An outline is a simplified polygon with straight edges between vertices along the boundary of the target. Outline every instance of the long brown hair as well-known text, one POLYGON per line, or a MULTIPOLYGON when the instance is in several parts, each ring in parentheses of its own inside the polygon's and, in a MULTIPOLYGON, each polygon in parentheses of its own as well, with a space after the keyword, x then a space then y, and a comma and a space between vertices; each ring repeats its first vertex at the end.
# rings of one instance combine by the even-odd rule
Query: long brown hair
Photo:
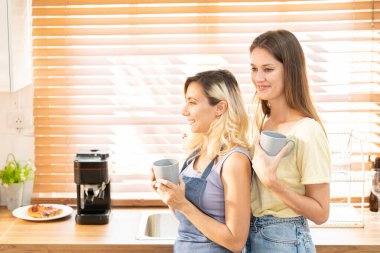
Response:
MULTIPOLYGON (((310 94, 304 53, 298 39, 290 32, 286 30, 277 30, 275 31, 268 31, 258 36, 252 43, 250 47, 250 54, 256 48, 261 48, 265 49, 274 56, 277 60, 283 64, 284 70, 284 82, 285 98, 289 107, 299 112, 306 117, 312 118, 321 124, 323 129, 323 125, 313 104, 310 94)), ((258 105, 255 115, 255 123, 260 132, 262 129, 263 121, 266 116, 270 116, 271 109, 268 101, 259 99, 256 91, 254 98, 258 105)))

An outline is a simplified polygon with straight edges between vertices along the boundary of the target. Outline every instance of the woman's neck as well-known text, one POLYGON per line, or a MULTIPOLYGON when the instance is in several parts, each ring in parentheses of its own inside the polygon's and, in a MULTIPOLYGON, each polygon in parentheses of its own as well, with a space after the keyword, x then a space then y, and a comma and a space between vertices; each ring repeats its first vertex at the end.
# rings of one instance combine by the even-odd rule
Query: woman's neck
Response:
POLYGON ((288 122, 291 125, 304 117, 301 113, 291 108, 285 103, 271 103, 271 111, 265 128, 269 128, 274 130, 276 129, 280 130, 282 125, 288 125, 288 122))
POLYGON ((286 122, 290 119, 292 118, 295 113, 295 110, 291 109, 286 102, 287 101, 283 98, 284 99, 277 99, 274 101, 269 101, 270 107, 270 117, 272 121, 277 122, 286 122))
POLYGON ((270 117, 270 119, 274 122, 279 122, 277 123, 285 122, 289 121, 294 117, 295 111, 286 106, 282 107, 271 106, 270 117))
POLYGON ((213 151, 215 147, 215 142, 210 140, 209 138, 205 137, 202 145, 200 149, 199 156, 202 157, 207 157, 207 159, 211 159, 214 158, 215 152, 213 151))
POLYGON ((207 155, 209 140, 207 136, 203 136, 203 143, 200 149, 199 156, 205 156, 207 155))

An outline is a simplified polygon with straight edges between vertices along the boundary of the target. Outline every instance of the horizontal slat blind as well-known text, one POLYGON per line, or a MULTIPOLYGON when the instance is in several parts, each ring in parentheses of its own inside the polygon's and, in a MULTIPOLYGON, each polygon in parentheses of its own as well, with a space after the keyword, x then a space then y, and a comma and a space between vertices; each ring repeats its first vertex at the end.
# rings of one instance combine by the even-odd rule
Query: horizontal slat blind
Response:
POLYGON ((205 1, 125 0, 33 0, 33 39, 35 146, 36 178, 35 191, 42 196, 46 193, 74 193, 73 160, 78 151, 96 148, 111 150, 114 163, 110 168, 113 192, 122 198, 146 196, 153 198, 147 178, 152 161, 159 158, 168 157, 184 159, 182 134, 189 130, 180 114, 183 103, 183 84, 187 76, 203 70, 222 68, 230 69, 237 77, 248 106, 254 93, 254 88, 251 82, 248 47, 255 36, 270 29, 287 29, 295 33, 303 45, 307 60, 313 98, 328 132, 343 133, 353 132, 355 137, 350 148, 352 155, 353 169, 360 169, 361 151, 367 160, 368 155, 380 155, 380 58, 379 51, 380 1, 332 1, 328 0, 306 1, 247 1, 209 0, 205 1))

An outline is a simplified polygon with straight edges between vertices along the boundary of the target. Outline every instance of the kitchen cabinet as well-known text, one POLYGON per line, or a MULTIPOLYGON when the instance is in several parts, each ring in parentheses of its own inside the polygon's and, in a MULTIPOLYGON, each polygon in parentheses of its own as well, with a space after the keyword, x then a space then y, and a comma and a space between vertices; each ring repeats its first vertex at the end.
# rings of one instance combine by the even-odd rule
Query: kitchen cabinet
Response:
POLYGON ((31 74, 32 67, 31 60, 31 11, 30 0, 0 0, 0 92, 14 92, 30 84, 32 79, 31 74))
POLYGON ((10 87, 9 66, 8 40, 7 9, 7 2, 4 0, 0 0, 0 35, 1 33, 0 40, 0 91, 9 91, 10 87))

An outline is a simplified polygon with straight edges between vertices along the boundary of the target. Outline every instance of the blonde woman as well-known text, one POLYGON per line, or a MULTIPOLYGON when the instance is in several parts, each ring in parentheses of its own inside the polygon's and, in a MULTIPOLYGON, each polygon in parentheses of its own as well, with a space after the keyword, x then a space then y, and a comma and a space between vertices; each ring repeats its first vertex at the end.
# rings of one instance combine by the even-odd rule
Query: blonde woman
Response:
POLYGON ((251 77, 256 89, 257 107, 254 130, 258 140, 261 131, 266 130, 276 131, 286 135, 295 141, 294 149, 287 155, 287 146, 277 156, 271 157, 264 152, 256 140, 255 148, 252 163, 255 173, 251 195, 251 203, 252 215, 249 238, 244 252, 270 253, 275 252, 289 253, 302 252, 315 252, 315 248, 310 235, 307 218, 317 224, 324 223, 329 217, 329 208, 330 156, 327 139, 324 129, 311 100, 306 73, 306 67, 304 55, 300 44, 295 36, 291 32, 283 30, 265 32, 257 37, 253 42, 250 48, 251 68, 251 77))
POLYGON ((246 135, 248 128, 248 120, 238 83, 235 78, 228 70, 217 70, 198 73, 194 77, 189 77, 185 83, 184 90, 186 103, 183 109, 182 113, 186 118, 193 134, 188 146, 189 156, 184 165, 180 174, 180 186, 175 185, 168 181, 162 180, 156 182, 152 174, 152 179, 155 190, 159 193, 162 200, 174 211, 180 223, 178 232, 179 236, 175 242, 174 252, 181 253, 208 253, 241 252, 245 244, 248 234, 250 214, 250 203, 251 166, 246 135))

